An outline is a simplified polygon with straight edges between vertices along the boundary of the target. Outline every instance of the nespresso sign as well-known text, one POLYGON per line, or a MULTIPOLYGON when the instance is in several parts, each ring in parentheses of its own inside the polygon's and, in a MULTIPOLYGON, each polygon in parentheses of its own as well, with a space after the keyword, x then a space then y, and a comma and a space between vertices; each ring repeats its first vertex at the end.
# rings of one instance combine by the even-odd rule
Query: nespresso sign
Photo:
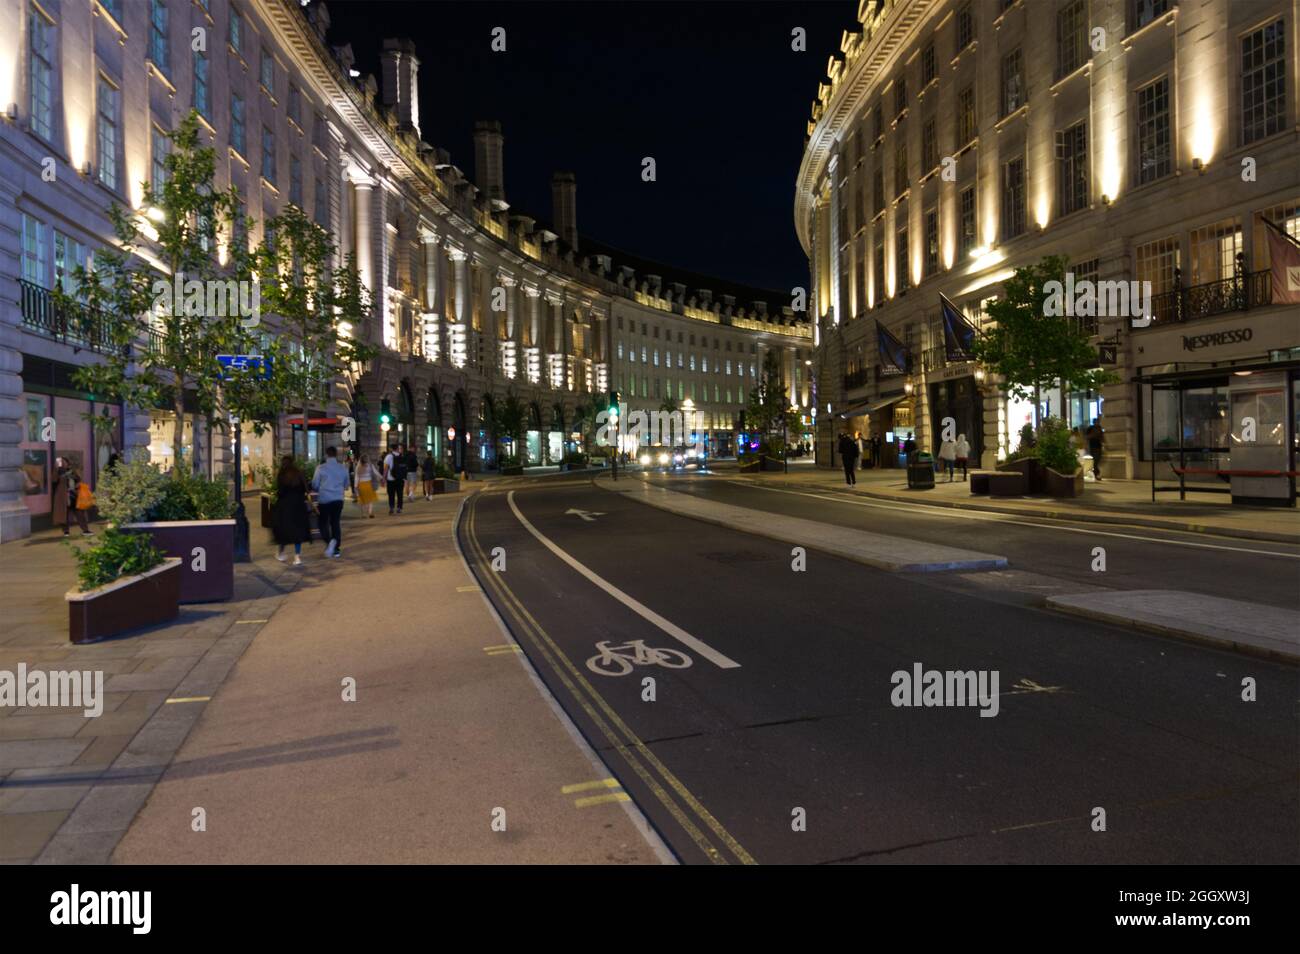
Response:
POLYGON ((1182 335, 1182 346, 1185 351, 1196 351, 1206 347, 1215 347, 1229 344, 1249 342, 1253 337, 1253 328, 1238 328, 1220 332, 1189 336, 1182 335))

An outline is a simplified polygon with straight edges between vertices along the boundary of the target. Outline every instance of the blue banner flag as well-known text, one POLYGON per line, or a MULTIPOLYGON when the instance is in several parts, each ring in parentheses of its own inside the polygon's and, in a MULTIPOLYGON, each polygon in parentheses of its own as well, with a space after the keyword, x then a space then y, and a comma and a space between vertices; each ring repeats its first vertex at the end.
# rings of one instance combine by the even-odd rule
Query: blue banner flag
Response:
POLYGON ((877 322, 879 355, 881 363, 881 373, 886 375, 907 374, 911 361, 907 347, 877 322))
POLYGON ((946 359, 950 362, 969 360, 972 356, 972 350, 975 334, 975 329, 955 305, 940 293, 941 307, 945 345, 946 359))

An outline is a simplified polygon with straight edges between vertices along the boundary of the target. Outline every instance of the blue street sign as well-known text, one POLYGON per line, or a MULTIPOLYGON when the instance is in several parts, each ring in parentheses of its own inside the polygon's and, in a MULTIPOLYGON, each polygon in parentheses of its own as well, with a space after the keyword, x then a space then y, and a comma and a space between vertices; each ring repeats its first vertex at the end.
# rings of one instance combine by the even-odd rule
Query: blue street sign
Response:
POLYGON ((265 379, 269 379, 271 375, 272 360, 269 356, 253 355, 216 355, 217 359, 222 368, 220 375, 221 380, 229 380, 232 372, 260 372, 260 376, 265 379))

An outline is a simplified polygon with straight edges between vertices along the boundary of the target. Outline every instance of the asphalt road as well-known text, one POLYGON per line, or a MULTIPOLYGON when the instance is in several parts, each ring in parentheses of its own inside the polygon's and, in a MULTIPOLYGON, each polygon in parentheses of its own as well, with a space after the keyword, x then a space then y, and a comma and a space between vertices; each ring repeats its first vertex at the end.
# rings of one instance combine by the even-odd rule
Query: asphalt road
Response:
MULTIPOLYGON (((668 514, 577 479, 479 495, 466 504, 459 535, 475 573, 547 685, 683 862, 1295 863, 1300 857, 1296 669, 1046 612, 1033 604, 1033 579, 1059 572, 1076 592, 1098 584, 1083 557, 1063 556, 1059 532, 955 520, 946 528, 913 519, 907 531, 1010 556, 1014 571, 976 583, 977 574, 892 574, 810 551, 807 572, 792 571, 790 546, 668 514), (982 718, 980 707, 893 706, 894 672, 924 670, 997 671, 997 716, 982 718), (1258 702, 1241 702, 1241 681, 1257 679, 1258 702), (504 573, 489 567, 496 547, 506 560, 504 573)), ((1190 588, 1216 559, 1219 577, 1240 571, 1253 556, 1116 538, 1108 542, 1107 586, 1141 573, 1132 586, 1190 588)), ((852 505, 741 488, 705 477, 680 484, 748 506, 828 508, 852 505)), ((870 528, 886 534, 903 517, 872 510, 870 528)))

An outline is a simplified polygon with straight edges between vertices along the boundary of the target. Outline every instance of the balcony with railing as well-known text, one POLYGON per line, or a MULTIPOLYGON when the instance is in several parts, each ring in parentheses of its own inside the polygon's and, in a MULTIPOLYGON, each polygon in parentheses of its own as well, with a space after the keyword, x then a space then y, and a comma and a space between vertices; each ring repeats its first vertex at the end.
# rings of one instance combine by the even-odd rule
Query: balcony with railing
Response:
POLYGON ((58 300, 51 290, 29 281, 19 279, 23 328, 79 349, 85 349, 101 353, 109 353, 113 347, 111 331, 107 317, 82 305, 58 300))
POLYGON ((1231 278, 1181 288, 1181 271, 1175 268, 1175 284, 1179 286, 1170 291, 1150 296, 1152 325, 1185 322, 1227 313, 1272 305, 1272 282, 1270 269, 1248 272, 1239 268, 1231 278))
POLYGON ((844 374, 844 387, 846 391, 867 386, 870 381, 870 372, 868 368, 860 368, 844 374))

